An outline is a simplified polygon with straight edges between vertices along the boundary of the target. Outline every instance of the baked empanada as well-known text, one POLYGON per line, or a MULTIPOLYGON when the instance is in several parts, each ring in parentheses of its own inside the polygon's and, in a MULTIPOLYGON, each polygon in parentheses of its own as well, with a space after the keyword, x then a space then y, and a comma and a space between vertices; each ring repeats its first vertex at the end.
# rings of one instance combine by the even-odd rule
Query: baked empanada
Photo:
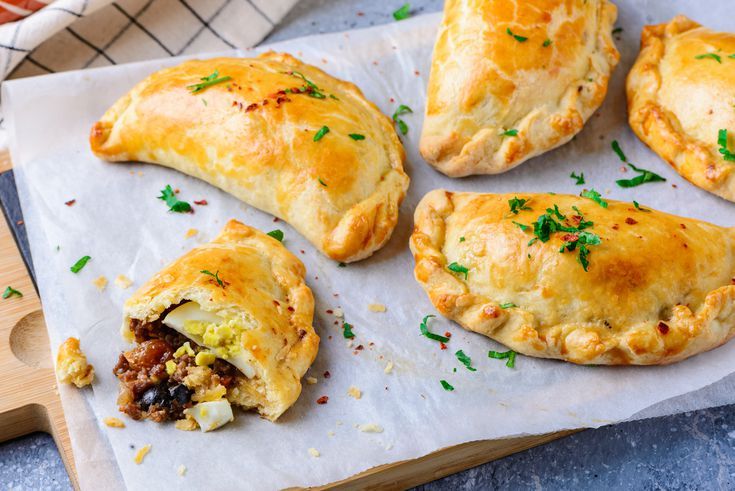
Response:
POLYGON ((667 24, 645 26, 642 32, 640 54, 627 79, 627 92, 630 126, 639 138, 693 184, 731 201, 735 201, 735 87, 735 33, 715 32, 683 16, 677 16, 667 24))
POLYGON ((275 420, 298 399, 301 389, 300 380, 315 358, 318 350, 319 339, 312 326, 314 304, 312 293, 304 281, 305 269, 302 263, 277 240, 232 219, 213 241, 195 248, 157 273, 125 303, 122 331, 127 340, 136 341, 136 346, 121 355, 114 372, 120 380, 119 409, 135 419, 147 418, 157 421, 178 419, 198 404, 226 400, 245 409, 255 408, 265 418, 275 420))
POLYGON ((617 15, 616 6, 605 0, 446 0, 443 19, 434 50, 420 150, 426 160, 444 174, 454 177, 505 172, 526 160, 565 143, 581 130, 585 122, 601 104, 606 94, 609 76, 620 58, 610 34, 617 15))
POLYGON ((152 74, 114 104, 92 128, 90 139, 92 151, 101 158, 112 161, 141 161, 161 164, 199 178, 226 191, 247 203, 287 221, 326 255, 336 260, 348 262, 366 258, 387 242, 397 222, 399 206, 405 194, 409 180, 403 170, 404 152, 390 120, 368 101, 355 85, 339 80, 286 54, 267 53, 255 59, 222 58, 190 61, 152 74))
POLYGON ((735 334, 735 230, 671 215, 622 202, 606 201, 591 192, 601 205, 590 199, 566 195, 536 194, 506 195, 459 193, 436 190, 426 194, 415 211, 415 228, 410 244, 416 261, 415 276, 439 312, 466 328, 497 340, 514 350, 530 356, 560 359, 580 364, 667 364, 722 345, 735 334))

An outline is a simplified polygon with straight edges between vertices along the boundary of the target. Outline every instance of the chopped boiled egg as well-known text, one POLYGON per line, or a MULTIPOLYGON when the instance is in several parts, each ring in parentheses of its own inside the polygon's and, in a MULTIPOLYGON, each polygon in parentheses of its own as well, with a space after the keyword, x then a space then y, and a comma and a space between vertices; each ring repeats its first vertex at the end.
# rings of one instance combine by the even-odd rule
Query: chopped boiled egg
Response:
POLYGON ((223 398, 217 401, 201 402, 190 408, 184 410, 185 414, 195 419, 201 429, 205 432, 214 430, 234 420, 233 413, 229 402, 223 398))

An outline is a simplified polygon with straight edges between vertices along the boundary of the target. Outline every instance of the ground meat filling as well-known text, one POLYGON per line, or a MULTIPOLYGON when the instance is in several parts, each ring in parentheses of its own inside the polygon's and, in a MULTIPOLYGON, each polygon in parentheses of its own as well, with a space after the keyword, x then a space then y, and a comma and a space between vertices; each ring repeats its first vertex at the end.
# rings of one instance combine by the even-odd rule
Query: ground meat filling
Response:
MULTIPOLYGON (((185 354, 175 359, 173 355, 187 340, 195 353, 206 350, 184 336, 162 324, 161 320, 175 306, 165 311, 155 322, 145 322, 133 319, 130 325, 137 344, 134 348, 121 354, 113 372, 120 381, 120 393, 118 401, 120 411, 137 420, 146 418, 158 422, 182 419, 184 409, 194 406, 192 399, 194 391, 183 383, 191 367, 196 367, 195 357, 185 354), (166 363, 170 360, 174 360, 177 369, 170 375, 166 372, 166 363)), ((235 381, 239 372, 234 366, 218 358, 211 367, 212 377, 211 383, 215 385, 220 384, 228 389, 235 381)))

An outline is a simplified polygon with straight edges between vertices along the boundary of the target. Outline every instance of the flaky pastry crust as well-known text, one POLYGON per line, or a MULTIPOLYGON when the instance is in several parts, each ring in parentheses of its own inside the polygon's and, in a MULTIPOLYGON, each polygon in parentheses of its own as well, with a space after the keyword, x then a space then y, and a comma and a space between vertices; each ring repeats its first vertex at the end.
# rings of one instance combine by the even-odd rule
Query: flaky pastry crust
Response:
POLYGON ((420 150, 423 157, 440 171, 451 177, 502 173, 533 157, 565 143, 581 130, 585 122, 604 100, 610 75, 620 58, 610 34, 617 15, 616 6, 605 0, 448 0, 434 50, 420 150), (517 136, 503 136, 505 130, 517 130, 517 136))
POLYGON ((416 208, 414 232, 409 243, 416 262, 414 274, 439 312, 468 329, 497 340, 514 350, 530 356, 559 359, 581 364, 668 364, 724 344, 735 332, 735 230, 652 210, 640 211, 629 203, 609 201, 607 210, 590 200, 569 195, 519 194, 518 198, 529 199, 530 209, 511 214, 508 201, 516 195, 457 193, 437 189, 427 194, 416 208), (600 236, 601 244, 590 247, 589 272, 585 272, 575 252, 559 252, 565 240, 564 233, 554 233, 549 241, 530 244, 536 219, 555 204, 568 220, 578 213, 571 208, 575 205, 594 226, 588 230, 600 236), (469 269, 467 278, 446 269, 453 261, 469 269), (526 232, 513 222, 532 226, 526 232))
POLYGON ((201 179, 228 192, 245 202, 287 221, 326 255, 336 260, 350 262, 367 257, 387 242, 397 222, 399 206, 405 194, 409 180, 403 170, 404 152, 390 120, 351 83, 339 80, 287 54, 266 53, 255 59, 220 58, 190 61, 152 74, 114 104, 92 128, 90 142, 93 152, 101 158, 111 161, 142 161, 165 165, 201 179), (195 95, 187 87, 216 72, 219 77, 232 77, 227 82, 211 85, 195 95), (330 131, 316 142, 314 137, 324 125, 330 131), (310 91, 309 81, 317 86, 322 96, 310 91), (350 134, 364 135, 364 140, 353 139, 350 134))
MULTIPOLYGON (((681 15, 664 24, 645 26, 642 30, 640 55, 627 77, 627 95, 630 126, 639 138, 690 182, 703 189, 731 201, 735 201, 735 162, 726 161, 719 152, 718 136, 721 129, 728 129, 731 136, 735 131, 735 60, 730 55, 735 53, 735 34, 713 31, 681 15)), ((732 151, 735 140, 730 136, 728 148, 732 151)))
POLYGON ((146 322, 156 321, 168 308, 189 301, 196 302, 205 310, 227 318, 245 316, 254 327, 244 332, 241 339, 242 348, 250 353, 256 364, 254 386, 265 389, 264 400, 256 407, 263 416, 274 420, 296 401, 301 391, 301 378, 314 360, 318 351, 319 339, 312 325, 314 306, 313 294, 304 281, 305 266, 277 240, 237 221, 231 220, 215 240, 193 249, 158 272, 125 302, 122 332, 129 340, 132 336, 130 326, 133 319, 146 322), (203 274, 202 270, 214 273, 225 283, 223 287, 210 275, 203 274))

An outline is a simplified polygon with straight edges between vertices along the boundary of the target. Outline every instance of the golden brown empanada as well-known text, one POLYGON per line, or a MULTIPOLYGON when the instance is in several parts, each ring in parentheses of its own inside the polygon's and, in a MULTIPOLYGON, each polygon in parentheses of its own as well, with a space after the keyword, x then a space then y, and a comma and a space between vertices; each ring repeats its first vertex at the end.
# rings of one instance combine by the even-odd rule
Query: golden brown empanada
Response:
POLYGON ((232 219, 214 241, 195 248, 157 273, 126 302, 124 308, 123 332, 127 339, 136 341, 136 346, 122 355, 114 371, 121 383, 120 409, 135 419, 147 418, 157 421, 181 418, 193 405, 226 400, 245 409, 254 408, 264 417, 274 421, 297 400, 301 390, 300 380, 315 358, 320 340, 312 326, 314 303, 312 293, 304 282, 305 269, 302 263, 277 240, 232 219))
POLYGON ((404 152, 390 120, 368 101, 355 85, 339 80, 286 54, 267 53, 255 59, 222 58, 190 61, 152 74, 111 107, 92 129, 90 139, 92 151, 98 156, 109 161, 135 160, 161 164, 199 178, 232 194, 241 200, 287 221, 326 255, 336 260, 347 262, 366 258, 387 242, 397 222, 399 206, 405 194, 409 180, 403 170, 404 152))
POLYGON ((735 201, 735 132, 735 33, 714 32, 683 16, 677 16, 667 24, 645 26, 642 33, 640 54, 627 79, 627 92, 630 126, 639 138, 693 184, 731 201, 735 201))
POLYGON ((505 172, 526 160, 565 143, 581 130, 585 122, 601 104, 606 94, 609 76, 620 58, 610 34, 617 15, 616 7, 607 0, 446 0, 444 15, 434 50, 420 150, 426 161, 447 175, 454 177, 505 172))
POLYGON ((411 245, 416 262, 415 275, 439 312, 466 328, 496 340, 516 351, 531 356, 561 359, 581 364, 667 364, 722 345, 735 334, 735 230, 634 206, 630 203, 600 200, 606 208, 592 200, 568 195, 534 194, 506 195, 459 193, 437 190, 428 193, 417 207, 411 245))

